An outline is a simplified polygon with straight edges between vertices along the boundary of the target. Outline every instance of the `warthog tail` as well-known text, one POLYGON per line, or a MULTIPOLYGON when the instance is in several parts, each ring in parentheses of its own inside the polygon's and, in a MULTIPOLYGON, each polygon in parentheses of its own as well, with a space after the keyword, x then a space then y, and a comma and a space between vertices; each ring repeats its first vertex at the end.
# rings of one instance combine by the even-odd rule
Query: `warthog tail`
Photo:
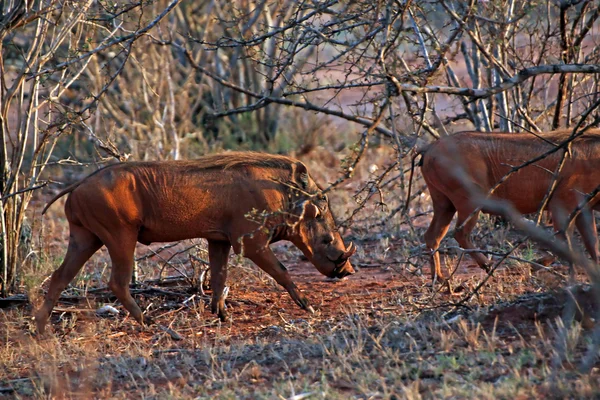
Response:
POLYGON ((66 194, 70 193, 83 183, 87 179, 92 176, 107 168, 114 166, 121 165, 121 163, 115 163, 117 164, 112 164, 101 168, 93 172, 78 182, 71 185, 66 188, 49 201, 42 211, 42 216, 46 212, 49 207, 57 200, 66 194))
POLYGON ((42 215, 44 215, 48 208, 57 200, 66 194, 70 193, 72 191, 78 187, 82 182, 82 181, 76 183, 71 185, 62 191, 49 201, 42 211, 42 215))
MULTIPOLYGON (((404 209, 402 214, 407 214, 409 209, 408 208, 411 196, 412 188, 412 183, 414 174, 415 164, 417 157, 422 156, 428 147, 417 150, 415 154, 411 160, 411 168, 409 177, 409 181, 406 201, 404 209)), ((419 161, 418 166, 423 166, 423 156, 419 161)))

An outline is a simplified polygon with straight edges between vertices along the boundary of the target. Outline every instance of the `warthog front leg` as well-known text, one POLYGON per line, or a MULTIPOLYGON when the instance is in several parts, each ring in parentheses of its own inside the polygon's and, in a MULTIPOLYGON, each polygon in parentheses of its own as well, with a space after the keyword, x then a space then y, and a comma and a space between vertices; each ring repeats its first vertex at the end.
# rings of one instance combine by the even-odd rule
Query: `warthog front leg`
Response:
POLYGON ((250 259, 266 272, 274 278, 276 282, 286 289, 294 301, 303 309, 314 313, 314 309, 310 306, 308 301, 292 280, 287 270, 276 257, 270 248, 267 247, 251 254, 245 254, 246 257, 250 259))
POLYGON ((225 241, 219 241, 209 240, 208 243, 209 259, 211 275, 210 280, 212 292, 212 296, 211 309, 212 313, 217 314, 221 321, 225 321, 227 317, 227 312, 225 308, 225 300, 223 296, 227 275, 227 265, 231 244, 225 241))
POLYGON ((596 225, 592 210, 585 208, 576 219, 576 226, 580 233, 585 247, 594 262, 598 264, 598 239, 596 225))
POLYGON ((134 257, 137 233, 123 230, 118 232, 112 232, 111 237, 107 237, 103 240, 108 250, 112 263, 112 270, 108 286, 117 298, 134 319, 142 326, 152 325, 153 321, 148 317, 143 315, 142 311, 131 295, 129 286, 135 262, 134 257))

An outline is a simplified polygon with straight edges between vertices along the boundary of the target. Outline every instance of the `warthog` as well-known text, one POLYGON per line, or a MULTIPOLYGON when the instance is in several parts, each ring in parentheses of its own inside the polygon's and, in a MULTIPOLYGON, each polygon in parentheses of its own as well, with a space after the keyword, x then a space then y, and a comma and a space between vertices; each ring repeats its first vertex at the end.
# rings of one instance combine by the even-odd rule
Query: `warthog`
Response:
MULTIPOLYGON (((455 238, 463 249, 474 250, 470 235, 477 221, 479 212, 474 212, 479 207, 469 186, 486 195, 511 169, 544 154, 568 138, 571 131, 547 132, 540 137, 526 133, 496 133, 464 132, 445 137, 422 149, 421 169, 432 199, 434 216, 424 238, 427 248, 431 252, 432 278, 447 281, 441 271, 440 258, 437 250, 448 229, 454 214, 458 213, 455 238)), ((555 190, 547 205, 547 209, 552 215, 554 227, 558 232, 564 232, 570 215, 584 199, 585 195, 593 191, 600 183, 600 129, 587 132, 572 142, 571 153, 560 172, 555 190)), ((507 200, 522 214, 537 212, 550 186, 561 156, 562 151, 557 151, 545 158, 527 166, 514 173, 494 191, 491 198, 507 200)), ((594 261, 598 261, 598 239, 592 209, 598 209, 600 197, 596 197, 575 218, 575 225, 580 233, 584 244, 594 261)), ((488 269, 491 261, 478 251, 470 254, 481 268, 488 269)), ((483 207, 482 212, 494 213, 483 207)))
POLYGON ((123 305, 140 324, 150 323, 129 293, 129 285, 134 263, 135 243, 169 242, 192 238, 207 238, 212 292, 211 310, 223 319, 227 317, 223 295, 227 273, 227 262, 230 250, 249 258, 287 290, 294 301, 304 310, 313 310, 305 297, 293 282, 288 272, 269 247, 270 243, 286 239, 297 246, 323 275, 340 278, 355 273, 349 259, 356 249, 352 243, 347 248, 338 232, 326 197, 308 173, 304 163, 288 157, 258 153, 233 152, 206 156, 193 161, 131 162, 113 165, 101 169, 62 191, 47 204, 43 212, 61 196, 69 194, 65 204, 65 212, 70 228, 69 246, 63 263, 52 275, 45 301, 35 315, 38 332, 42 333, 51 312, 62 291, 72 280, 88 259, 103 245, 107 247, 112 263, 109 287, 123 305))

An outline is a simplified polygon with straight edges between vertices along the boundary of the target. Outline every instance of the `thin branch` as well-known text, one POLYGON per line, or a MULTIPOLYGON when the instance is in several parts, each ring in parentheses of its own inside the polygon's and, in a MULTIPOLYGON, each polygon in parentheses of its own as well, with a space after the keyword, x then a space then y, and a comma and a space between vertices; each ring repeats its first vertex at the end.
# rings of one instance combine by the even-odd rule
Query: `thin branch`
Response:
POLYGON ((395 76, 391 75, 390 78, 394 83, 399 91, 405 92, 426 93, 442 93, 468 97, 475 99, 486 98, 498 93, 503 92, 512 88, 532 77, 543 74, 573 73, 596 74, 600 74, 600 65, 596 64, 556 64, 552 65, 544 65, 522 69, 517 74, 510 78, 505 80, 498 85, 483 89, 463 88, 443 86, 422 86, 411 84, 401 83, 395 76))

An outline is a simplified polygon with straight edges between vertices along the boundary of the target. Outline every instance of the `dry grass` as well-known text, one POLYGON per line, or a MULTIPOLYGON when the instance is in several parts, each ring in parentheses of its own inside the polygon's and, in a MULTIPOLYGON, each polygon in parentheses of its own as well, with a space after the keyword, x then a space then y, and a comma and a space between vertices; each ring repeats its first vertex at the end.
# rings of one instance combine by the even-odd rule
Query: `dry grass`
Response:
POLYGON ((548 320, 519 327, 503 324, 500 318, 495 324, 480 324, 469 318, 453 318, 450 323, 437 313, 410 313, 399 307, 392 313, 376 313, 369 309, 342 311, 333 321, 310 317, 290 321, 283 318, 253 335, 236 337, 236 328, 228 323, 221 324, 196 308, 172 314, 166 319, 186 339, 176 342, 167 335, 154 330, 142 331, 128 319, 66 318, 54 323, 55 333, 43 339, 33 337, 27 310, 15 309, 3 313, 0 322, 4 335, 0 352, 0 364, 4 373, 2 390, 13 389, 10 395, 19 398, 55 396, 69 398, 123 398, 140 397, 163 398, 293 398, 307 393, 312 398, 464 398, 468 397, 487 398, 591 397, 600 390, 597 369, 590 375, 579 375, 576 368, 588 343, 589 335, 577 322, 567 331, 564 340, 566 358, 561 363, 557 342, 562 326, 559 320, 548 320))

